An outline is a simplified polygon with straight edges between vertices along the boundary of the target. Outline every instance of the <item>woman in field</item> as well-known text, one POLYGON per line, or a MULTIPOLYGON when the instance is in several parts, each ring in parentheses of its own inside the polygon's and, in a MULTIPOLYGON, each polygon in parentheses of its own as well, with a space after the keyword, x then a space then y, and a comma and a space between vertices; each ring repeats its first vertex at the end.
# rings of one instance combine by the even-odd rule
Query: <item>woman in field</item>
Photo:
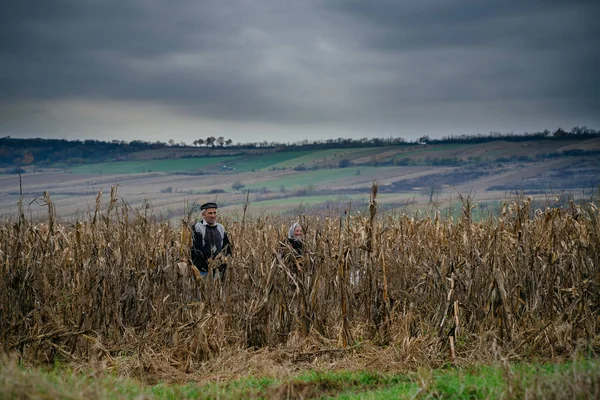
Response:
POLYGON ((303 229, 300 223, 297 222, 292 224, 288 231, 287 238, 287 245, 284 251, 284 258, 292 271, 295 272, 302 271, 303 245, 304 234, 303 229))

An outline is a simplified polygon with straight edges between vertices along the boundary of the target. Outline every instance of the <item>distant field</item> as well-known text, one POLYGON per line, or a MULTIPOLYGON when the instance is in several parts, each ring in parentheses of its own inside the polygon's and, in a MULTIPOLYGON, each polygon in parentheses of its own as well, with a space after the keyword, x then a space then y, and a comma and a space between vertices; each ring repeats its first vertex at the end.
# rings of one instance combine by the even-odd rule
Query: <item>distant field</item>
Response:
POLYGON ((251 189, 263 188, 264 187, 270 189, 279 188, 283 186, 287 188, 294 188, 306 186, 310 184, 317 185, 332 181, 357 175, 359 170, 361 174, 372 174, 377 171, 380 171, 386 168, 370 167, 360 167, 360 169, 355 168, 346 168, 326 169, 306 171, 299 172, 291 175, 258 183, 247 185, 246 188, 251 189))
POLYGON ((307 166, 320 162, 323 162, 330 159, 342 157, 347 155, 365 152, 365 148, 355 148, 353 149, 332 149, 301 152, 296 152, 293 154, 298 154, 299 156, 285 160, 277 164, 272 165, 273 168, 292 168, 303 164, 307 166))
POLYGON ((192 171, 211 166, 223 165, 234 169, 239 172, 255 171, 274 168, 291 168, 301 165, 308 165, 353 153, 364 152, 364 149, 353 149, 345 150, 336 149, 332 150, 310 151, 293 151, 275 152, 263 155, 259 154, 236 156, 209 157, 163 159, 131 161, 121 161, 84 165, 71 168, 71 173, 84 174, 131 174, 135 173, 192 171))
MULTIPOLYGON (((281 212, 298 209, 309 206, 317 206, 321 205, 334 204, 334 209, 339 205, 346 207, 349 203, 353 203, 353 209, 356 209, 356 203, 363 204, 368 202, 370 198, 369 193, 362 193, 358 194, 342 195, 336 196, 326 195, 298 196, 266 200, 251 201, 249 209, 254 212, 261 210, 277 214, 281 212)), ((376 201, 380 204, 401 203, 409 201, 413 196, 409 194, 379 194, 376 201)), ((239 207, 231 207, 231 210, 238 209, 239 207)))
POLYGON ((218 164, 225 164, 229 165, 234 160, 241 158, 238 156, 228 156, 224 157, 183 158, 173 159, 155 160, 133 161, 121 161, 84 165, 71 168, 71 173, 82 174, 131 174, 151 172, 165 172, 192 171, 218 164))
MULTIPOLYGON (((449 157, 454 156, 456 151, 469 148, 469 144, 446 144, 442 145, 428 146, 420 148, 415 148, 402 153, 401 158, 410 158, 423 159, 429 157, 437 158, 444 157, 449 157), (447 153, 449 154, 442 154, 447 153)), ((397 157, 400 155, 398 154, 388 157, 392 159, 397 157)))
POLYGON ((451 144, 447 144, 437 145, 428 146, 422 149, 411 150, 411 153, 420 153, 435 152, 439 152, 451 150, 463 149, 468 148, 474 146, 471 144, 464 144, 455 143, 451 144))
MULTIPOLYGON (((244 204, 246 189, 252 189, 250 200, 255 203, 269 200, 280 211, 288 201, 293 209, 300 203, 311 204, 336 199, 339 193, 353 194, 367 191, 375 180, 380 186, 380 195, 393 191, 401 195, 416 196, 419 203, 450 201, 459 194, 472 194, 479 204, 483 201, 499 201, 511 193, 523 193, 542 199, 553 193, 585 199, 599 187, 600 166, 597 155, 589 154, 589 150, 600 149, 600 139, 592 141, 545 141, 518 143, 501 141, 477 144, 414 145, 293 151, 292 150, 260 149, 241 150, 225 149, 169 148, 150 155, 157 157, 174 157, 148 159, 149 153, 142 153, 143 159, 75 166, 27 166, 20 177, 7 171, 0 175, 0 215, 13 215, 21 193, 34 211, 37 204, 30 201, 47 191, 53 196, 56 206, 62 216, 72 216, 88 204, 93 204, 98 190, 118 185, 120 197, 137 206, 150 198, 155 206, 176 211, 192 195, 215 197, 218 190, 219 200, 231 207, 244 204), (455 157, 469 161, 468 165, 434 165, 431 160, 455 157), (588 152, 582 156, 554 156, 565 150, 582 150, 588 152), (306 195, 298 199, 270 200, 281 195, 282 190, 287 195, 306 195), (394 159, 410 158, 408 165, 391 166, 394 159), (307 197, 335 193, 325 200, 307 197), (350 166, 339 169, 339 160, 350 161, 350 166), (176 174, 181 171, 202 171, 202 174, 176 174), (307 166, 305 171, 291 170, 299 165, 307 166), (244 184, 238 191, 233 189, 234 184, 244 184), (392 162, 388 166, 374 167, 386 162, 392 162)), ((480 209, 483 215, 489 214, 488 209, 480 209)))
POLYGON ((250 155, 238 158, 228 163, 228 166, 234 167, 237 170, 242 172, 247 171, 255 171, 263 169, 272 168, 276 167, 277 168, 292 167, 300 164, 295 161, 313 152, 310 151, 286 151, 284 152, 275 152, 267 154, 250 155))

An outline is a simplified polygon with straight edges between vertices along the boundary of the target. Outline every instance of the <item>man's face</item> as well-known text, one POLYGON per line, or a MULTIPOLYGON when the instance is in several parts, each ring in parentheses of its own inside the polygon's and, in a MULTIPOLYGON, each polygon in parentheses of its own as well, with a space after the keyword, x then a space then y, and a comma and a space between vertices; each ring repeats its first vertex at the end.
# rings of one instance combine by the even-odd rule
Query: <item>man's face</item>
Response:
POLYGON ((217 209, 215 208, 209 208, 202 211, 202 215, 204 220, 205 220, 208 225, 214 225, 216 221, 217 217, 217 209))

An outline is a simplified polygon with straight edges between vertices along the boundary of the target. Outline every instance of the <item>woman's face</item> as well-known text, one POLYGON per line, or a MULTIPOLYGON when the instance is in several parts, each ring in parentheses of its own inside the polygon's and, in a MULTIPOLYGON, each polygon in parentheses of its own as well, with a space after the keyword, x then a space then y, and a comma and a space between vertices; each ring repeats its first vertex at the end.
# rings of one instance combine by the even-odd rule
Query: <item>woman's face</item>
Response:
POLYGON ((302 238, 303 236, 303 229, 301 225, 299 225, 295 227, 294 232, 294 237, 298 239, 302 238))

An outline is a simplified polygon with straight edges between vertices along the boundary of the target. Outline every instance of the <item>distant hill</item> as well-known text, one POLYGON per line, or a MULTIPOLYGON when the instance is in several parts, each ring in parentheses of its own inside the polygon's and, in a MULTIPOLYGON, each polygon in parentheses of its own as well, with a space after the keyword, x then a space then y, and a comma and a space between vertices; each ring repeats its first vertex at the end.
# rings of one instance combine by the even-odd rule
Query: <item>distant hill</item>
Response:
POLYGON ((597 194, 600 187, 600 137, 588 134, 517 138, 508 137, 426 140, 416 143, 365 143, 343 143, 336 147, 330 143, 295 146, 235 147, 202 147, 82 142, 72 143, 58 151, 63 143, 20 139, 0 138, 0 152, 4 161, 0 177, 0 208, 8 215, 14 210, 21 192, 29 199, 28 205, 45 191, 50 192, 61 215, 75 215, 93 206, 97 192, 118 185, 120 196, 132 205, 148 202, 167 215, 177 214, 183 204, 191 200, 218 200, 226 211, 241 207, 249 196, 251 208, 274 211, 296 210, 300 207, 330 207, 337 202, 352 202, 357 206, 366 202, 373 182, 378 182, 380 205, 387 207, 398 207, 410 204, 425 204, 466 194, 476 195, 476 199, 485 202, 497 201, 511 194, 527 194, 543 199, 556 198, 566 194, 583 198, 597 194), (77 162, 70 162, 64 154, 84 154, 77 162))
MULTIPOLYGON (((188 146, 183 143, 148 142, 139 140, 129 142, 116 140, 109 142, 97 140, 33 139, 23 139, 7 137, 0 138, 0 167, 19 167, 31 165, 46 167, 61 165, 69 166, 112 161, 123 161, 178 158, 265 155, 279 152, 332 150, 338 153, 343 149, 350 150, 358 156, 363 151, 365 157, 370 157, 369 162, 409 162, 420 159, 421 146, 455 145, 458 152, 446 151, 438 156, 430 154, 425 155, 446 162, 452 157, 464 157, 459 150, 466 146, 472 149, 479 148, 484 150, 474 150, 470 157, 483 157, 487 159, 495 157, 495 153, 503 153, 508 156, 519 156, 519 147, 527 147, 526 143, 542 144, 542 149, 534 154, 543 156, 543 152, 588 151, 599 150, 591 139, 600 139, 600 132, 586 127, 576 127, 567 132, 560 128, 553 132, 547 130, 522 135, 493 133, 486 135, 447 137, 440 139, 434 139, 424 136, 413 142, 408 142, 401 138, 326 139, 310 142, 306 140, 290 144, 271 142, 232 144, 230 140, 211 137, 194 143, 212 143, 204 146, 188 146), (405 152, 412 153, 407 157, 403 157, 405 152), (409 158, 411 160, 397 161, 409 158)), ((361 165, 365 162, 355 161, 361 165)), ((446 146, 444 150, 451 149, 446 146)))

